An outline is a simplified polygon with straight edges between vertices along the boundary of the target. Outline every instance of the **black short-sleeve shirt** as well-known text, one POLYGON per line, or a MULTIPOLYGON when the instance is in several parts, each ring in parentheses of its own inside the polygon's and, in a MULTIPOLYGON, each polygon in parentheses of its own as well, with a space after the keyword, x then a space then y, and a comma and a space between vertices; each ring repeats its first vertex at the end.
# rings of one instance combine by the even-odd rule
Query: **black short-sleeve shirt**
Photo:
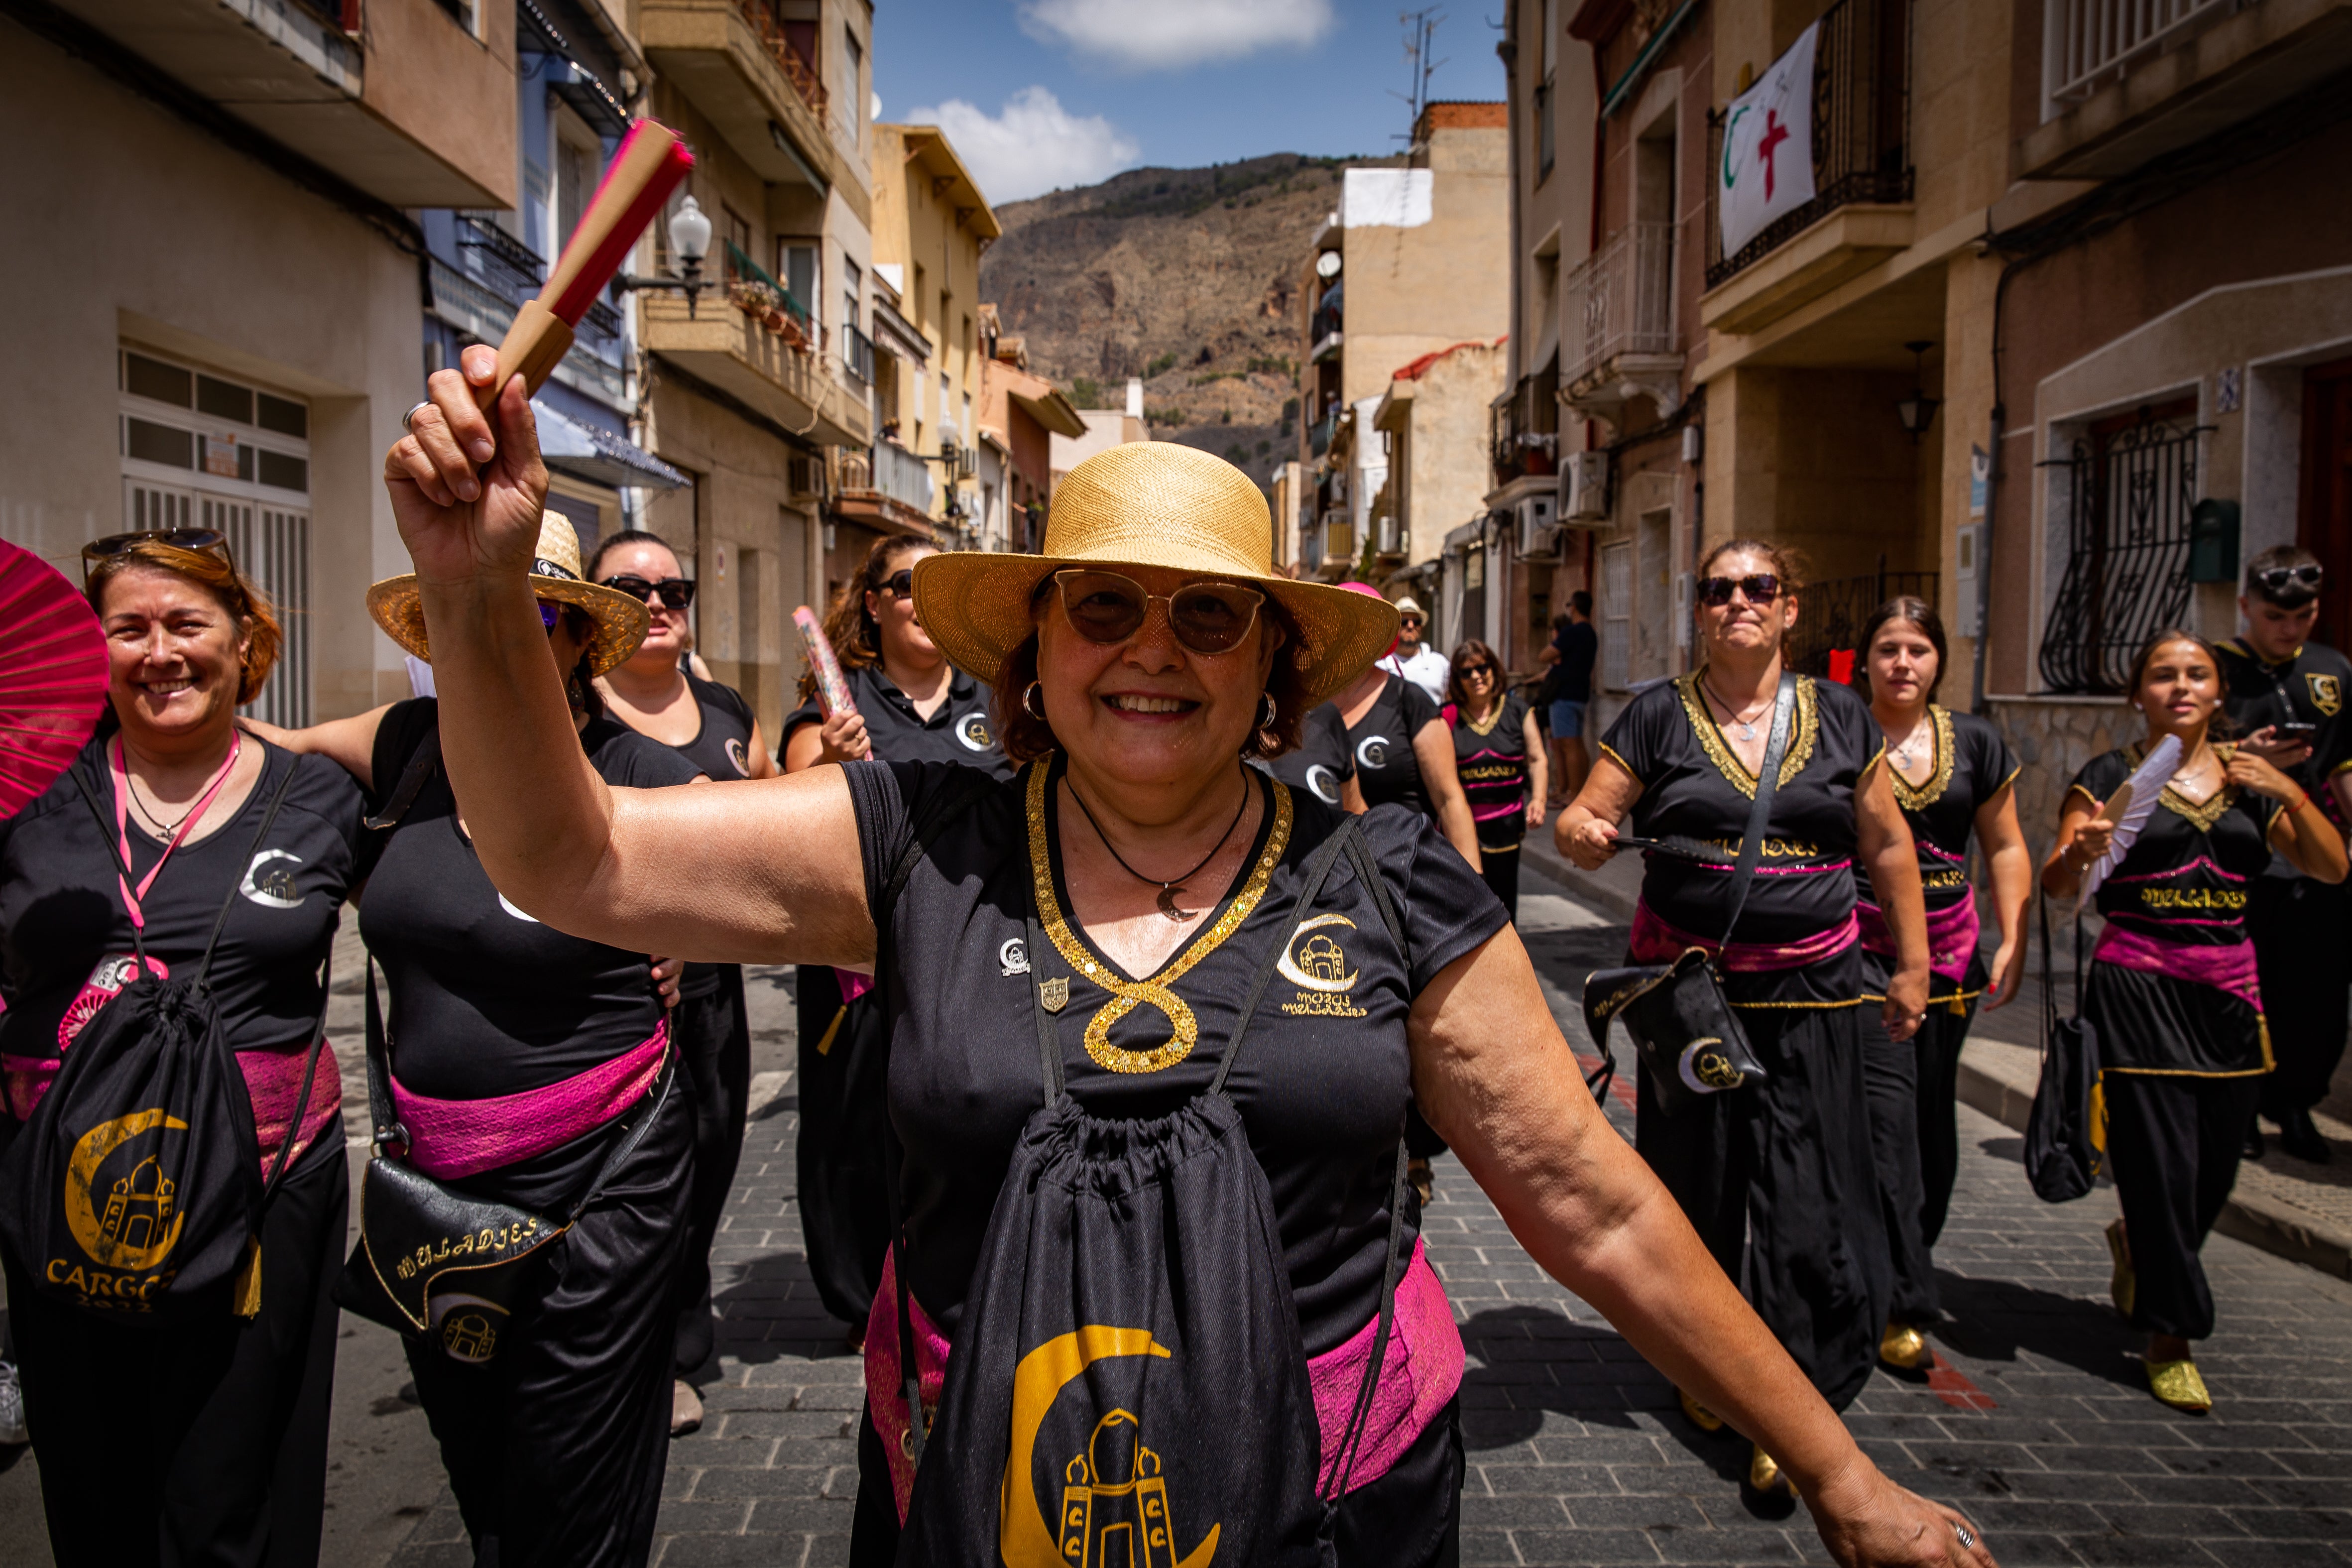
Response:
MULTIPOLYGON (((2347 828, 2329 784, 2335 774, 2352 769, 2352 717, 2345 711, 2352 698, 2352 659, 2325 644, 2305 643, 2289 659, 2275 665, 2265 662, 2241 638, 2217 645, 2226 685, 2225 709, 2238 734, 2247 734, 2269 725, 2291 721, 2313 724, 2311 753, 2303 763, 2286 771, 2342 832, 2347 828)), ((2291 878, 2300 875, 2284 857, 2274 857, 2268 875, 2291 878)))
MULTIPOLYGON (((663 1016, 646 955, 566 935, 525 913, 497 891, 461 827, 446 773, 436 771, 385 839, 362 901, 361 931, 385 976, 393 1073, 407 1089, 442 1100, 479 1100, 546 1087, 624 1054, 653 1036, 663 1016)), ((676 752, 605 716, 591 721, 581 737, 598 775, 615 787, 657 787, 686 783, 700 771, 676 752)), ((379 723, 373 771, 380 800, 395 789, 409 757, 437 721, 437 702, 429 697, 394 705, 379 723)), ((542 1200, 581 1173, 593 1152, 574 1145, 500 1173, 499 1190, 542 1200)))
MULTIPOLYGON (((947 698, 927 720, 918 713, 911 700, 876 665, 845 669, 845 678, 866 724, 873 760, 888 763, 930 762, 974 766, 1005 777, 1013 772, 994 734, 991 711, 993 689, 960 669, 952 670, 947 698)), ((813 700, 795 709, 783 721, 785 742, 803 724, 822 724, 823 713, 813 700)))
POLYGON ((1327 702, 1313 710, 1302 723, 1300 746, 1265 763, 1266 771, 1294 789, 1307 791, 1328 805, 1339 805, 1345 783, 1355 775, 1356 769, 1344 722, 1336 706, 1327 702))
POLYGON ((1482 846, 1507 851, 1520 843, 1526 833, 1525 808, 1529 781, 1525 724, 1529 710, 1528 697, 1522 689, 1507 691, 1492 723, 1481 731, 1457 709, 1450 730, 1458 773, 1482 846))
MULTIPOLYGON (((2189 945, 2229 945, 2246 940, 2244 921, 2249 880, 2263 872, 2272 856, 2268 836, 2281 805, 2266 796, 2227 784, 2202 803, 2192 802, 2168 784, 2129 849, 2093 896, 2101 916, 2167 941, 2189 945)), ((2143 744, 2094 757, 2071 782, 2069 796, 2079 791, 2095 804, 2106 801, 2146 756, 2143 744)))
MULTIPOLYGON (((935 835, 896 905, 887 983, 893 1033, 888 1101, 905 1152, 910 1288, 928 1311, 952 1333, 1011 1153, 1024 1121, 1044 1103, 1031 986, 1041 978, 1068 978, 1069 1000, 1055 1019, 1068 1091, 1097 1116, 1160 1116, 1204 1089, 1234 1030, 1238 1004, 1268 945, 1288 933, 1305 862, 1346 817, 1339 811, 1252 771, 1267 801, 1245 877, 1157 976, 1193 1018, 1198 1037, 1187 1054, 1154 1071, 1111 1070, 1097 1054, 1146 1053, 1176 1037, 1167 1013, 1149 1003, 1109 1024, 1092 1048, 1088 1028, 1116 998, 1079 966, 1118 975, 1066 914, 1056 812, 1039 805, 1043 840, 1032 845, 1030 801, 1050 799, 1044 763, 997 786, 935 835), (1032 961, 1024 924, 1040 869, 1052 889, 1037 910, 1052 951, 1032 961)), ((1410 938, 1410 969, 1392 948, 1371 898, 1343 858, 1265 994, 1228 1084, 1271 1186, 1287 1267, 1310 1354, 1343 1342, 1372 1316, 1385 1252, 1390 1172, 1410 1092, 1405 1023, 1413 998, 1436 973, 1506 924, 1500 902, 1423 819, 1390 806, 1357 818, 1410 938)), ((861 762, 847 768, 871 900, 875 903, 928 805, 958 783, 958 769, 861 762)))
POLYGON ((752 763, 751 750, 755 720, 748 702, 734 688, 703 679, 688 671, 686 678, 700 714, 700 730, 692 741, 670 747, 713 781, 751 777, 752 763))
MULTIPOLYGON (((1743 943, 1794 944, 1843 923, 1856 908, 1856 793, 1869 769, 1881 763, 1882 739, 1874 716, 1850 688, 1800 676, 1790 737, 1771 804, 1762 856, 1733 941, 1743 943)), ((1643 788, 1630 815, 1638 837, 1684 837, 1713 846, 1727 863, 1706 866, 1675 856, 1647 854, 1641 900, 1670 926, 1711 942, 1721 940, 1729 910, 1730 865, 1743 842, 1757 781, 1735 754, 1699 693, 1700 670, 1658 684, 1637 695, 1611 727, 1601 748, 1630 771, 1643 788)), ((1765 974, 1731 974, 1727 982, 1736 1001, 1850 1002, 1859 997, 1859 963, 1843 960, 1765 974)))
POLYGON ((1346 727, 1345 737, 1356 767, 1359 785, 1368 807, 1395 803, 1425 816, 1431 808, 1412 742, 1424 725, 1439 718, 1438 705, 1415 683, 1391 675, 1379 697, 1359 723, 1346 727))
MULTIPOLYGON (((229 910, 208 976, 232 1049, 292 1049, 307 1046, 323 1000, 319 979, 348 892, 366 875, 370 849, 362 831, 362 793, 347 773, 331 761, 268 747, 262 772, 235 818, 174 850, 142 900, 145 952, 177 978, 193 978, 225 901, 229 910), (266 840, 256 850, 255 837, 281 782, 288 791, 266 840)), ((113 803, 108 762, 111 729, 84 747, 75 764, 107 818, 103 833, 70 776, 62 775, 0 827, 0 973, 8 1010, 0 1018, 0 1053, 36 1058, 59 1057, 61 1025, 101 958, 133 952, 132 929, 110 848, 113 803)), ((134 884, 163 858, 167 844, 138 829, 135 811, 127 835, 134 884)))
POLYGON ((2013 780, 2019 765, 1994 725, 1972 714, 1956 714, 1938 705, 1929 704, 1927 727, 1935 748, 1935 769, 1928 778, 1915 787, 1896 770, 1890 769, 1890 781, 1897 804, 1913 833, 1927 908, 1937 910, 1972 896, 1966 870, 1977 811, 2013 780))

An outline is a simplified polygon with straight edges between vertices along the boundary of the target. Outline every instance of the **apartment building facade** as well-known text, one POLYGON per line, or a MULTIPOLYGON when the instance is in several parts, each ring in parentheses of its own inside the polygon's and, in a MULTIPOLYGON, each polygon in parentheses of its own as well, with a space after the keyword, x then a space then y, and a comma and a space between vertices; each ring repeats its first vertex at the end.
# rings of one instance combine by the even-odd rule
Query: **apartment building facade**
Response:
POLYGON ((1390 478, 1387 438, 1373 421, 1398 370, 1465 342, 1491 342, 1509 330, 1509 137, 1504 103, 1447 103, 1429 104, 1413 126, 1412 149, 1402 167, 1352 167, 1342 171, 1341 201, 1311 240, 1300 279, 1302 363, 1297 563, 1304 574, 1339 582, 1366 569, 1385 579, 1415 566, 1409 540, 1391 524, 1385 535, 1372 531, 1372 502, 1390 478))
POLYGON ((980 550, 1034 552, 1041 550, 1054 481, 1054 439, 1081 439, 1089 426, 1067 396, 1030 369, 1024 339, 1001 334, 995 306, 982 306, 981 395, 975 408, 980 451, 976 528, 971 542, 980 550))
POLYGON ((82 542, 136 526, 213 526, 282 608, 288 651, 254 710, 277 722, 309 723, 408 694, 404 665, 360 608, 367 584, 407 564, 379 476, 424 374, 415 208, 508 208, 517 204, 515 12, 496 4, 454 10, 430 0, 257 11, 172 0, 140 8, 26 0, 0 20, 0 89, 26 136, 9 174, 14 210, 65 221, 70 246, 17 245, 1 260, 11 346, 20 364, 42 366, 40 394, 20 397, 0 435, 0 534, 44 556, 78 582, 82 542))

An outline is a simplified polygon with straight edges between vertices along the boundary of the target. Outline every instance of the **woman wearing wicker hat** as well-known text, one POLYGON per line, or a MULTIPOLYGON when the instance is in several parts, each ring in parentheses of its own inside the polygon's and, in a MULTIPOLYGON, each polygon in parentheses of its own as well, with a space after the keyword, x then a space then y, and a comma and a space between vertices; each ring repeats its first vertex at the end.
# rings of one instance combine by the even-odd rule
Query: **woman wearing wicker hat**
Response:
MULTIPOLYGON (((585 1202, 568 1228, 492 1286, 449 1274, 424 1331, 393 1317, 478 1556, 493 1539, 501 1563, 642 1563, 649 1552, 670 1427, 677 1282, 688 1226, 694 1130, 691 1086, 676 1086, 665 1002, 675 998, 675 964, 649 979, 646 952, 567 935, 495 888, 470 838, 475 802, 441 763, 440 701, 424 697, 293 734, 291 743, 340 760, 370 793, 371 825, 386 831, 361 905, 361 930, 389 991, 379 1039, 402 1163, 446 1205, 455 1200, 560 1219, 585 1202)), ((565 519, 545 512, 525 563, 532 618, 531 678, 561 690, 571 739, 555 772, 579 764, 605 784, 648 789, 702 778, 693 763, 611 717, 599 700, 595 679, 634 654, 649 622, 643 601, 583 579, 576 538, 565 519)), ((372 587, 369 611, 394 642, 421 659, 435 659, 414 574, 372 587)), ((362 1203, 363 1238, 345 1278, 347 1303, 383 1320, 379 1225, 398 1219, 362 1203)))
POLYGON ((1400 812, 1346 816, 1245 767, 1394 637, 1385 604, 1276 575, 1264 499, 1238 469, 1175 443, 1131 444, 1097 456, 1064 479, 1041 556, 961 552, 927 558, 913 580, 926 630, 961 668, 995 673, 1004 746, 1028 764, 1010 782, 957 767, 864 763, 687 792, 616 792, 569 759, 555 682, 530 658, 527 532, 545 480, 519 380, 496 401, 497 435, 457 374, 435 377, 436 411, 387 455, 387 485, 426 592, 451 768, 493 875, 555 922, 607 942, 674 943, 698 958, 876 964, 894 1025, 889 1100, 902 1148, 901 1229, 870 1326, 856 1561, 886 1561, 902 1527, 915 1562, 1095 1561, 1118 1535, 1194 1562, 1316 1563, 1325 1531, 1340 1563, 1433 1563, 1453 1551, 1463 1453, 1452 1410, 1463 1356, 1442 1288, 1410 1236, 1397 1142, 1415 1096, 1549 1269, 1609 1312, 1644 1352, 1787 1456, 1844 1563, 1990 1563, 1966 1521, 1879 1475, 1719 1274, 1663 1191, 1593 1108, 1500 906, 1433 829, 1400 812))

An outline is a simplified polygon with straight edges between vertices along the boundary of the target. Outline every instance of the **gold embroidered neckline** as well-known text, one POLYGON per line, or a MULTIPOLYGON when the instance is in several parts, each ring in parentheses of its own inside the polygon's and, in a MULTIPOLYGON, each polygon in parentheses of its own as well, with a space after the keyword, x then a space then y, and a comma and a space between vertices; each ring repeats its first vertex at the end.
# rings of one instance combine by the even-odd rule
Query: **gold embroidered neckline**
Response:
MULTIPOLYGON (((2238 787, 2227 782, 2226 769, 2234 746, 2222 742, 2212 748, 2223 769, 2223 783, 2202 801, 2191 800, 2168 781, 2158 796, 2162 804, 2200 833, 2208 833, 2238 799, 2238 787)), ((2147 754, 2146 743, 2136 743, 2126 752, 2135 770, 2147 754)))
POLYGON ((1112 996, 1087 1025, 1083 1041, 1089 1058, 1108 1071, 1132 1074, 1152 1073, 1172 1067, 1187 1058, 1198 1042, 1198 1022, 1191 1007, 1170 987, 1234 932, 1256 909, 1286 847, 1293 823, 1293 805, 1287 787, 1268 777, 1275 819, 1265 844, 1240 889, 1223 913, 1183 951, 1145 981, 1129 981, 1090 952, 1066 917, 1054 887, 1047 813, 1050 765, 1033 763, 1026 796, 1026 818, 1033 883, 1040 923, 1062 958, 1080 975, 1112 996), (1108 1039, 1109 1027, 1146 1004, 1160 1011, 1170 1020, 1171 1038, 1140 1052, 1114 1046, 1108 1039))
POLYGON ((1464 724, 1475 734, 1483 737, 1491 733, 1499 723, 1507 706, 1507 699, 1498 698, 1492 714, 1483 722, 1468 718, 1465 710, 1463 716, 1464 724))
POLYGON ((1927 710, 1932 724, 1937 766, 1927 781, 1916 786, 1911 785, 1889 760, 1888 772, 1900 809, 1918 813, 1941 799, 1953 775, 1956 749, 1954 729, 1949 711, 1932 702, 1927 710))
MULTIPOLYGON (((1675 679, 1674 684, 1694 732, 1718 772, 1744 796, 1753 800, 1757 780, 1732 750, 1699 693, 1698 686, 1705 671, 1705 666, 1675 679)), ((1786 788, 1811 761, 1818 735, 1818 703, 1814 679, 1801 675, 1796 682, 1794 728, 1779 775, 1777 787, 1786 788)))

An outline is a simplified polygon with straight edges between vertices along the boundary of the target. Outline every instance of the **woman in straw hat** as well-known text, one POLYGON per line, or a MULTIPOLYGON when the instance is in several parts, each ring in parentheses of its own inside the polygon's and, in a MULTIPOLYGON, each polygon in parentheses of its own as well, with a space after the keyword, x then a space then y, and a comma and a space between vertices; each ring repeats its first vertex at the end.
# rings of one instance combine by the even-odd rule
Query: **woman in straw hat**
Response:
MULTIPOLYGON (((441 755, 439 700, 421 697, 283 737, 295 747, 335 757, 370 794, 370 825, 384 832, 361 905, 361 931, 389 990, 382 1030, 388 1090, 410 1171, 447 1199, 561 1220, 586 1200, 569 1229, 502 1275, 451 1274, 427 1300, 429 1331, 402 1334, 408 1362, 478 1555, 491 1540, 501 1563, 643 1563, 650 1548, 669 1433, 678 1278, 688 1231, 695 1110, 690 1083, 677 1081, 665 1007, 675 1002, 678 964, 663 960, 649 978, 646 950, 567 934, 495 887, 468 837, 477 825, 470 791, 461 805, 441 755)), ((646 605, 625 592, 585 581, 572 525, 547 511, 522 563, 531 610, 530 676, 564 695, 565 751, 534 772, 563 776, 576 764, 604 784, 642 790, 703 778, 693 763, 615 720, 600 702, 595 679, 634 655, 649 624, 646 605)), ((438 666, 414 574, 378 583, 367 596, 375 622, 407 652, 438 666)), ((354 1304, 382 1298, 371 1259, 385 1247, 363 1203, 363 1235, 344 1283, 354 1304)), ((514 785, 529 796, 547 784, 527 773, 514 785)))
POLYGON ((1606 1311, 1662 1368, 1785 1456, 1841 1563, 1990 1563, 1967 1522, 1884 1478, 1762 1328, 1640 1161, 1603 1123, 1492 893, 1424 823, 1391 809, 1349 817, 1247 768, 1395 637, 1387 605, 1275 574, 1265 503, 1238 469, 1176 444, 1132 444, 1097 456, 1065 478, 1041 554, 936 554, 912 581, 924 626, 960 667, 994 676, 1005 750, 1027 765, 1008 782, 954 766, 859 763, 684 792, 617 791, 570 759, 563 709, 531 627, 528 542, 546 480, 519 378, 483 414, 456 372, 433 378, 434 408, 387 454, 387 479, 437 651, 446 760, 487 867, 508 891, 571 931, 719 960, 875 965, 894 1023, 890 1087, 903 1221, 869 1327, 856 1561, 887 1561, 903 1528, 909 1561, 1045 1563, 1141 1539, 1190 1562, 1422 1563, 1451 1558, 1463 1458, 1454 1409, 1463 1351, 1402 1193, 1398 1135, 1416 1099, 1547 1269, 1606 1311))

